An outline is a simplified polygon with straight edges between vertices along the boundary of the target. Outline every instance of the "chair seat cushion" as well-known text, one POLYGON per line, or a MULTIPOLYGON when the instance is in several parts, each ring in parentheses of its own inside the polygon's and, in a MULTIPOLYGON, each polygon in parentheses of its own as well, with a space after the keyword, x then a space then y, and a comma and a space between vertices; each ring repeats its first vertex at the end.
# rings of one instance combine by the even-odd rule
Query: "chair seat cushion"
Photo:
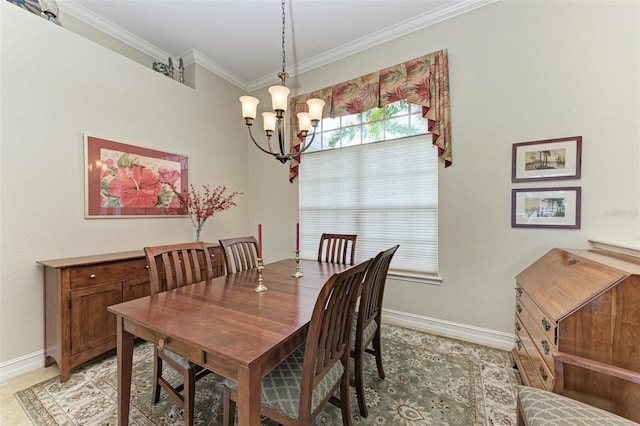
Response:
POLYGON ((193 368, 196 364, 177 354, 167 349, 158 346, 158 355, 162 355, 166 358, 168 358, 173 361, 177 364, 184 368, 193 368))
MULTIPOLYGON (((299 404, 303 362, 304 358, 304 346, 294 352, 266 376, 262 379, 261 388, 261 403, 292 418, 299 418, 299 404)), ((344 372, 344 365, 338 361, 328 372, 318 384, 312 394, 311 410, 314 411, 324 399, 334 386, 338 383, 344 372)), ((226 379, 225 386, 237 392, 237 384, 233 381, 226 379)))
POLYGON ((600 426, 613 426, 622 425, 637 426, 638 424, 609 412, 552 392, 525 386, 518 386, 518 394, 523 411, 523 415, 529 426, 600 426))
MULTIPOLYGON (((374 320, 369 323, 365 328, 363 332, 362 341, 362 345, 364 349, 367 346, 375 334, 378 328, 378 323, 374 320)), ((357 321, 358 317, 356 312, 353 323, 352 327, 351 336, 351 349, 353 350, 355 347, 356 336, 357 330, 357 321)))

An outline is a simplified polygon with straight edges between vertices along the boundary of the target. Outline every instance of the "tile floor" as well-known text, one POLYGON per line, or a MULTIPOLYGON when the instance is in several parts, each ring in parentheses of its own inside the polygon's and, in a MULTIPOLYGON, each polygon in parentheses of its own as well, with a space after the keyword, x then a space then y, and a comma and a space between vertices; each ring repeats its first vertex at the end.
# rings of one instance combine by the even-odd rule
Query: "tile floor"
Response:
POLYGON ((32 385, 48 379, 55 376, 59 375, 59 370, 56 364, 46 368, 40 368, 0 382, 0 425, 5 426, 31 426, 32 424, 15 395, 13 394, 17 391, 27 388, 32 385))

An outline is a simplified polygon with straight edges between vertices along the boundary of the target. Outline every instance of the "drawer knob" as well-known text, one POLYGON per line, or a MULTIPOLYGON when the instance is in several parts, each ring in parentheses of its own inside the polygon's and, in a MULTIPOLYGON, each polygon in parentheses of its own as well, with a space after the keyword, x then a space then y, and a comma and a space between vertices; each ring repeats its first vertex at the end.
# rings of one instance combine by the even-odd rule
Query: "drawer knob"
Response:
POLYGON ((546 371, 542 365, 540 365, 539 368, 540 373, 542 380, 546 382, 548 378, 548 376, 546 371))
POLYGON ((548 355, 550 352, 550 348, 548 342, 545 340, 541 340, 541 344, 543 348, 545 355, 548 355))
POLYGON ((521 327, 519 323, 520 322, 515 322, 515 327, 517 331, 521 331, 521 327))
POLYGON ((522 288, 520 287, 516 287, 515 289, 518 297, 521 297, 522 293, 522 288))
POLYGON ((167 338, 160 338, 158 342, 158 346, 163 349, 168 342, 170 340, 167 338))
POLYGON ((579 262, 578 260, 574 258, 570 258, 568 261, 568 265, 574 265, 578 263, 579 262))
POLYGON ((543 317, 541 321, 543 327, 546 332, 550 331, 551 325, 547 319, 543 317))
POLYGON ((520 339, 516 339, 516 345, 519 351, 520 350, 522 349, 522 343, 520 339))
POLYGON ((96 275, 94 274, 92 274, 88 277, 91 279, 95 279, 96 277, 96 275))
POLYGON ((519 314, 520 313, 522 312, 522 307, 518 304, 516 304, 516 308, 519 314))

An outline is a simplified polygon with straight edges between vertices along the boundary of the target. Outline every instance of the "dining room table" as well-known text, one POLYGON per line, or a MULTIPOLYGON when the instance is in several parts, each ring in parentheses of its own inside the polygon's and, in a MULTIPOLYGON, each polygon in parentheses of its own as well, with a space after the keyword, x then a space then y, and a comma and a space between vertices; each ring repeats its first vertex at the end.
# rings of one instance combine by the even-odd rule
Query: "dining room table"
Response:
POLYGON ((117 357, 118 425, 127 425, 129 420, 134 339, 138 337, 172 351, 238 384, 238 426, 256 426, 260 425, 261 379, 305 341, 307 328, 318 295, 325 282, 335 273, 341 272, 351 266, 300 259, 298 267, 303 276, 295 279, 296 263, 295 259, 286 259, 265 265, 260 274, 265 291, 257 292, 259 276, 258 268, 229 274, 190 285, 110 306, 107 310, 117 317, 117 357))

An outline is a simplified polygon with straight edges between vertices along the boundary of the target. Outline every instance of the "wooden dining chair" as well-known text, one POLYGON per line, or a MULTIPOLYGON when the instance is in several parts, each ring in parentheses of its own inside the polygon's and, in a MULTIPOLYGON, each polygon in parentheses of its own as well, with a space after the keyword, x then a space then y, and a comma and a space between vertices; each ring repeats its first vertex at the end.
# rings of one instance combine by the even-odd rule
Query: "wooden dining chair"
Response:
POLYGON ((355 259, 355 248, 357 236, 356 234, 333 234, 323 233, 320 239, 318 251, 318 261, 340 264, 354 265, 355 259))
POLYGON ((255 237, 251 236, 243 237, 225 239, 220 239, 219 243, 223 250, 227 274, 250 269, 257 267, 257 241, 255 237))
POLYGON ((363 380, 363 372, 364 354, 368 353, 375 356, 378 374, 381 379, 385 379, 381 351, 381 324, 382 304, 387 275, 390 263, 399 246, 397 245, 377 254, 368 268, 362 289, 357 312, 353 322, 351 344, 351 356, 354 360, 354 379, 352 384, 355 386, 359 408, 361 416, 366 418, 368 415, 364 393, 363 380))
MULTIPOLYGON (((349 383, 349 361, 351 329, 356 302, 370 259, 330 277, 324 285, 317 298, 308 329, 306 343, 296 350, 262 379, 261 386, 261 413, 282 425, 298 425, 309 426, 328 401, 341 408, 343 425, 350 426, 349 383), (340 389, 340 398, 335 398, 334 393, 340 389)), ((227 379, 225 383, 223 410, 223 425, 233 426, 237 394, 237 383, 227 379)))
MULTIPOLYGON (((591 425, 626 426, 639 425, 640 415, 637 410, 621 414, 634 420, 624 418, 602 408, 598 408, 561 394, 564 390, 564 366, 568 365, 581 370, 586 378, 591 374, 599 374, 609 376, 611 380, 611 387, 619 386, 626 382, 640 385, 640 372, 629 370, 566 353, 554 353, 554 364, 556 376, 552 391, 525 386, 517 386, 517 426, 540 426, 547 425, 562 426, 591 425)), ((599 397, 590 402, 600 404, 604 407, 615 407, 618 402, 616 398, 604 399, 599 397)))
MULTIPOLYGON (((204 242, 188 243, 149 247, 145 247, 144 250, 149 270, 151 294, 155 294, 205 280, 213 277, 213 270, 211 256, 204 242)), ((196 381, 210 372, 202 367, 171 351, 156 344, 154 348, 154 378, 152 392, 154 405, 159 401, 161 389, 165 390, 170 397, 183 408, 185 424, 192 425, 194 416, 195 388, 196 381), (162 375, 164 361, 181 374, 183 379, 181 384, 175 387, 162 375)))

